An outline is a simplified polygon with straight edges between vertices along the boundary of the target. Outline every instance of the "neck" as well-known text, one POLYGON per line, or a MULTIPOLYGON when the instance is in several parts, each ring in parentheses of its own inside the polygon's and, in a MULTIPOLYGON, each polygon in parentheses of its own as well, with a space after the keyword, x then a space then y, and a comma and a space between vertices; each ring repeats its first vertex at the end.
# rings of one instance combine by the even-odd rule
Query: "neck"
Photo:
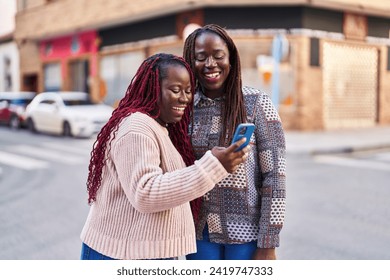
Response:
POLYGON ((222 90, 212 90, 214 91, 207 90, 204 88, 202 88, 202 90, 205 96, 206 96, 211 99, 213 99, 221 97, 225 95, 224 90, 220 89, 222 90))
POLYGON ((154 119, 162 126, 164 127, 168 127, 168 123, 166 123, 160 119, 158 118, 154 119))

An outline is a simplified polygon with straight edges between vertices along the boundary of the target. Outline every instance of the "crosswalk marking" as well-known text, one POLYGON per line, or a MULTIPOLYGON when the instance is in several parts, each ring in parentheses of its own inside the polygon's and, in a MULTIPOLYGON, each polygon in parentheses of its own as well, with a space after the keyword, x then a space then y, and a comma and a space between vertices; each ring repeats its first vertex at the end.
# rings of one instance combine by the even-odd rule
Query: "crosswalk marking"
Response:
POLYGON ((386 153, 384 153, 376 155, 375 158, 376 159, 383 161, 387 161, 390 162, 390 152, 386 153))
POLYGON ((51 142, 47 142, 42 144, 44 145, 42 146, 52 149, 79 154, 84 156, 86 155, 90 155, 90 153, 92 149, 92 143, 90 147, 86 146, 85 148, 81 147, 63 146, 65 145, 51 142))
POLYGON ((48 162, 35 159, 28 157, 23 156, 9 153, 0 151, 0 162, 6 165, 8 165, 27 170, 40 169, 46 168, 50 165, 49 164, 48 162))
POLYGON ((354 167, 358 167, 368 169, 390 171, 390 163, 381 162, 370 160, 361 160, 352 158, 348 158, 333 156, 324 155, 320 156, 315 156, 314 158, 316 162, 318 162, 328 164, 347 166, 354 167))
POLYGON ((68 164, 77 164, 86 162, 85 157, 70 155, 69 153, 65 153, 62 151, 50 150, 43 147, 37 147, 25 145, 17 145, 15 146, 11 146, 9 147, 9 151, 11 151, 19 153, 24 153, 22 154, 33 156, 42 159, 49 160, 53 160, 57 162, 68 164))

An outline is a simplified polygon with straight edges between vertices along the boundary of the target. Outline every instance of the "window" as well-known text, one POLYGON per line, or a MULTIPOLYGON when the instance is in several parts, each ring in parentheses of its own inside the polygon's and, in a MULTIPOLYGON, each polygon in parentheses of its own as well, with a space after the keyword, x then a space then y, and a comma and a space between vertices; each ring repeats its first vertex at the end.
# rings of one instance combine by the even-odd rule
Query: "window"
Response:
POLYGON ((104 56, 101 61, 100 75, 106 84, 107 93, 105 101, 106 104, 113 105, 121 99, 125 94, 127 88, 131 80, 135 74, 138 68, 141 64, 145 58, 144 51, 137 51, 116 55, 112 55, 104 56))
POLYGON ((44 90, 47 91, 59 91, 61 88, 62 84, 61 71, 61 67, 60 63, 51 63, 44 65, 44 90))

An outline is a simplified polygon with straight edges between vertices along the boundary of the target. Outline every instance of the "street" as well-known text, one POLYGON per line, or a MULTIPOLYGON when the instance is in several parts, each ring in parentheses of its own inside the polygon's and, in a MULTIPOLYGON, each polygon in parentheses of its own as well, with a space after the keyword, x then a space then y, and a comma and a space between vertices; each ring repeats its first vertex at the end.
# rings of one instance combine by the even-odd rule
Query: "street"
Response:
POLYGON ((389 202, 390 192, 389 184, 390 178, 390 150, 385 151, 373 151, 360 154, 326 155, 313 157, 308 155, 287 155, 287 207, 285 224, 281 237, 281 246, 278 252, 281 259, 297 260, 369 260, 390 259, 389 245, 390 241, 390 206, 389 202))
MULTIPOLYGON (((279 259, 290 260, 371 260, 390 259, 390 200, 390 150, 376 150, 363 153, 332 155, 287 154, 287 207, 285 221, 277 254, 279 259)), ((32 134, 26 130, 12 131, 5 127, 0 127, 0 221, 0 260, 19 260, 56 260, 79 259, 80 245, 79 235, 88 212, 86 185, 86 179, 90 152, 94 139, 78 139, 38 134, 32 134)))
POLYGON ((86 188, 86 180, 89 156, 94 139, 74 139, 39 134, 35 135, 25 130, 14 132, 5 127, 0 127, 0 166, 2 173, 0 180, 0 233, 0 259, 41 259, 45 260, 56 259, 79 259, 80 245, 79 235, 88 211, 86 188))

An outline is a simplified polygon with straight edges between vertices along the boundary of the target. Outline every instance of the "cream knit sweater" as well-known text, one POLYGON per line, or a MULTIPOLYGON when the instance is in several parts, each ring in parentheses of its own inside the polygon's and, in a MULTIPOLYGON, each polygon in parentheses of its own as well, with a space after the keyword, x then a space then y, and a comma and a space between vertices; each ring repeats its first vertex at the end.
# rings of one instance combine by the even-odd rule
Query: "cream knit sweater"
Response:
POLYGON ((209 151, 192 166, 186 168, 184 162, 170 140, 167 129, 158 124, 155 120, 142 113, 135 113, 123 120, 112 143, 106 164, 103 170, 103 180, 96 199, 92 206, 81 234, 81 240, 95 250, 103 254, 116 259, 146 259, 176 257, 196 252, 195 231, 189 201, 203 195, 212 189, 216 183, 229 175, 220 162, 209 151))

